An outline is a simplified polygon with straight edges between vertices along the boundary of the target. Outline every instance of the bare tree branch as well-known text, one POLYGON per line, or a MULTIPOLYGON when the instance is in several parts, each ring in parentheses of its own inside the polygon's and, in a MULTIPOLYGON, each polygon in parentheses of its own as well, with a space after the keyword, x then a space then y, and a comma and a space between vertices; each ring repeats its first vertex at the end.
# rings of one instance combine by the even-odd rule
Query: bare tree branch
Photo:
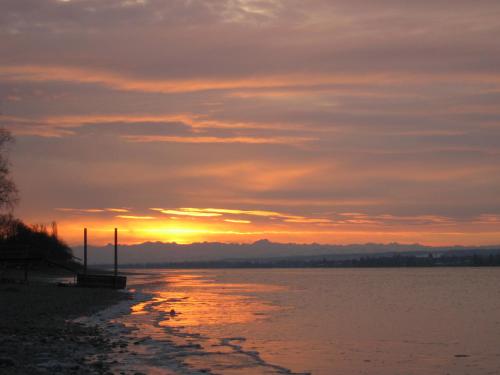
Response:
POLYGON ((18 193, 15 183, 14 183, 10 174, 10 165, 8 157, 8 146, 13 143, 14 139, 8 130, 0 128, 0 211, 6 211, 11 212, 19 200, 18 193))

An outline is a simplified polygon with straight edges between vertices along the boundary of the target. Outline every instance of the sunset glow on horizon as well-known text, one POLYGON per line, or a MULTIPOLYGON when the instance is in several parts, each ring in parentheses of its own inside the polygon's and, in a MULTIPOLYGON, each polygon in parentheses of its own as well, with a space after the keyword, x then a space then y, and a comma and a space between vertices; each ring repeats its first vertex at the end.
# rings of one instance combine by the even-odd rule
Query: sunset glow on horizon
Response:
POLYGON ((155 241, 186 243, 207 241, 248 243, 263 239, 279 242, 347 244, 373 242, 419 243, 433 245, 500 245, 500 49, 494 36, 500 33, 498 1, 411 2, 254 0, 163 1, 95 0, 78 1, 28 0, 20 2, 10 1, 0 4, 0 124, 17 138, 10 155, 14 180, 19 187, 21 200, 14 214, 29 223, 59 222, 59 235, 71 245, 81 245, 83 227, 90 228, 93 244, 111 243, 113 228, 118 227, 122 244, 155 241))
POLYGON ((495 215, 483 215, 473 219, 469 222, 458 222, 446 217, 427 215, 409 217, 405 216, 382 215, 372 216, 357 212, 342 212, 325 217, 305 217, 281 212, 237 209, 211 208, 179 208, 172 209, 152 208, 144 210, 144 214, 134 214, 134 209, 127 209, 128 214, 120 214, 121 209, 72 209, 68 208, 56 210, 65 214, 58 219, 59 230, 72 245, 81 245, 83 228, 89 228, 91 234, 91 242, 96 245, 103 245, 111 242, 113 229, 120 228, 120 242, 124 244, 135 244, 145 242, 175 242, 181 244, 198 242, 250 243, 263 239, 280 242, 339 244, 376 242, 424 243, 430 245, 455 245, 454 239, 460 237, 464 245, 479 245, 492 244, 500 233, 498 229, 500 217, 495 215))

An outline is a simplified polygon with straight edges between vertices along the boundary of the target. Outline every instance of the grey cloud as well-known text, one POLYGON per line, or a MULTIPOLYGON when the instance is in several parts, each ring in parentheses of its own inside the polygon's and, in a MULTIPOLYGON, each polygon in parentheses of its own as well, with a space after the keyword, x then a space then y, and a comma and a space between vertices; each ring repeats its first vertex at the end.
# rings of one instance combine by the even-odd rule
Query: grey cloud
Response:
POLYGON ((36 66, 80 69, 60 80, 17 79, 7 72, 0 76, 1 122, 19 134, 13 154, 14 172, 24 198, 20 212, 31 218, 55 207, 133 206, 143 210, 148 207, 221 206, 227 201, 246 202, 247 208, 279 210, 290 201, 300 214, 333 215, 341 211, 363 211, 373 216, 387 214, 404 216, 437 214, 461 221, 487 212, 499 213, 500 117, 500 48, 495 36, 500 33, 498 1, 430 0, 403 2, 394 0, 312 1, 170 1, 150 0, 141 4, 123 0, 100 1, 10 0, 0 2, 0 67, 36 66), (162 80, 209 81, 248 79, 264 84, 275 75, 284 79, 269 88, 215 88, 207 86, 187 92, 160 93, 120 87, 105 81, 106 76, 157 83, 162 80), (125 139, 131 135, 232 138, 308 137, 315 140, 299 146, 288 144, 226 144, 138 143, 125 139), (132 120, 144 116, 184 116, 205 125, 196 128, 179 120, 132 120), (44 128, 60 133, 35 135, 20 130, 44 128), (85 83, 78 75, 102 74, 105 78, 85 83), (130 116, 130 121, 91 119, 98 117, 130 116), (288 82, 290 76, 303 76, 302 82, 288 82), (65 117, 78 119, 62 124, 56 120, 65 117), (335 75, 339 82, 321 81, 335 75), (282 180, 273 177, 283 172, 282 180))
POLYGON ((398 2, 380 2, 360 1, 348 6, 340 2, 255 2, 271 9, 270 22, 253 24, 226 22, 227 9, 244 10, 243 2, 233 1, 190 2, 186 1, 151 1, 135 6, 123 6, 123 1, 115 0, 108 2, 62 2, 52 1, 5 2, 2 23, 7 30, 4 34, 3 62, 13 64, 29 61, 41 64, 66 64, 120 72, 133 77, 159 78, 174 77, 229 77, 296 72, 358 73, 379 71, 392 72, 426 72, 443 74, 453 72, 498 72, 500 50, 491 35, 498 33, 499 27, 494 14, 498 12, 498 2, 460 3, 449 6, 427 2, 417 5, 398 2), (19 34, 8 34, 10 29, 18 29, 19 34))
POLYGON ((112 123, 100 124, 84 124, 74 130, 75 134, 85 136, 103 136, 108 135, 117 136, 140 135, 156 135, 160 136, 169 135, 192 135, 192 128, 185 124, 177 122, 171 123, 157 123, 151 122, 129 123, 110 122, 112 123))

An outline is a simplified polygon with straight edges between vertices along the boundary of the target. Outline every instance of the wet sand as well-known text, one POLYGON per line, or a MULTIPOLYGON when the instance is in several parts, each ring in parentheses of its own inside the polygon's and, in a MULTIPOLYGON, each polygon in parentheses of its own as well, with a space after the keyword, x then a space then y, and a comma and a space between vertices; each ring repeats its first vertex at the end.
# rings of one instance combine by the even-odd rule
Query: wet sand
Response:
POLYGON ((5 375, 16 374, 106 374, 112 366, 111 352, 127 347, 128 343, 119 337, 108 337, 100 326, 79 323, 71 320, 79 317, 91 315, 118 302, 132 298, 129 293, 106 289, 93 289, 69 287, 59 287, 53 284, 41 282, 26 284, 0 284, 0 373, 5 375))

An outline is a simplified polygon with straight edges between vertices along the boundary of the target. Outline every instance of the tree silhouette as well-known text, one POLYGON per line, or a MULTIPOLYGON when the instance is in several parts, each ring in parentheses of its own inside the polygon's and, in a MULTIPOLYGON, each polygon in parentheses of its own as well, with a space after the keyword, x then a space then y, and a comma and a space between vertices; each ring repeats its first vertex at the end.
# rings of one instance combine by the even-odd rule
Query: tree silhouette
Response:
POLYGON ((50 235, 46 225, 42 224, 27 225, 21 220, 14 217, 12 213, 14 207, 18 201, 18 192, 10 174, 10 166, 8 156, 8 147, 13 142, 13 138, 9 131, 0 127, 0 260, 4 254, 12 256, 12 252, 31 258, 38 258, 55 261, 69 262, 73 260, 72 251, 66 243, 58 238, 57 223, 52 221, 50 235))
POLYGON ((0 211, 11 211, 18 201, 18 192, 16 186, 11 177, 10 172, 10 165, 8 157, 8 147, 13 142, 13 138, 8 130, 0 127, 0 211))

